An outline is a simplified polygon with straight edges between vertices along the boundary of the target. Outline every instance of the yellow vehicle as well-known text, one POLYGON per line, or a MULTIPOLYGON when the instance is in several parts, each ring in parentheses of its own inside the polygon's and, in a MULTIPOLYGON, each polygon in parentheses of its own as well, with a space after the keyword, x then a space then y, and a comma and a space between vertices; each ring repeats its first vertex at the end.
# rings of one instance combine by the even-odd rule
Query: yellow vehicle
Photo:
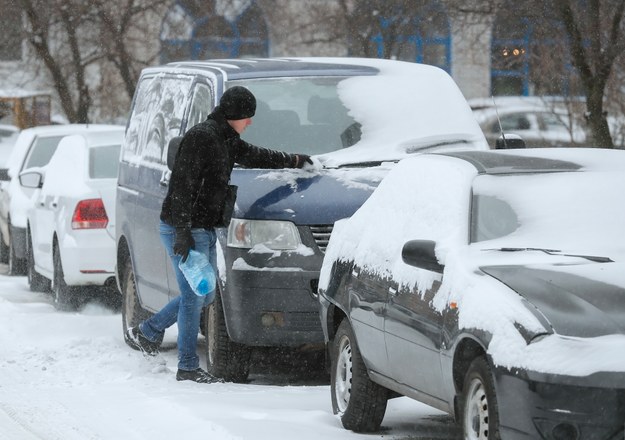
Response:
POLYGON ((50 125, 51 103, 51 98, 50 93, 40 91, 0 90, 0 120, 7 118, 5 123, 16 126, 19 130, 42 125, 50 125))

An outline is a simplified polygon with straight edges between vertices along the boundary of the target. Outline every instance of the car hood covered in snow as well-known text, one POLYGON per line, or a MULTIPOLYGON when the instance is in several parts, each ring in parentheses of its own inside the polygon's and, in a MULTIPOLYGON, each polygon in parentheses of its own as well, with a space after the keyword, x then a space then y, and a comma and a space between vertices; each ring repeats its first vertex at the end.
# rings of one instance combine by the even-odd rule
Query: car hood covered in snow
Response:
POLYGON ((510 287, 534 305, 546 318, 556 333, 566 336, 589 338, 613 334, 625 334, 625 304, 621 301, 625 294, 625 263, 619 262, 564 265, 545 264, 526 266, 488 266, 480 269, 510 287))

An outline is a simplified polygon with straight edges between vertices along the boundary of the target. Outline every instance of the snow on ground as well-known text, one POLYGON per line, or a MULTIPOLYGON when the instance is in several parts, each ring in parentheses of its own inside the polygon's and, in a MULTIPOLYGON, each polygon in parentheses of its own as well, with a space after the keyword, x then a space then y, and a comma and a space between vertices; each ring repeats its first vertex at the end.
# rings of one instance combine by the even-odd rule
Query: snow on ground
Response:
POLYGON ((174 329, 166 334, 164 352, 156 359, 149 360, 126 346, 122 339, 120 314, 94 301, 76 313, 56 312, 48 295, 30 292, 25 277, 6 277, 6 266, 0 264, 0 440, 106 440, 233 439, 385 439, 460 439, 460 434, 451 417, 432 408, 407 398, 391 399, 380 433, 372 435, 359 435, 343 429, 338 418, 332 414, 327 376, 313 373, 306 378, 283 371, 270 374, 253 373, 248 384, 199 384, 175 381, 176 355, 174 329))

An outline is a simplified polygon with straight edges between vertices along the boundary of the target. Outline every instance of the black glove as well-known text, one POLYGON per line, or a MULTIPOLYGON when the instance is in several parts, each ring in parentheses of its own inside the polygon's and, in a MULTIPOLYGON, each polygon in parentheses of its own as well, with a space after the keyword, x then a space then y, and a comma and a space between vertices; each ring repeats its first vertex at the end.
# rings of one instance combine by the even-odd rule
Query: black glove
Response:
POLYGON ((173 247, 174 254, 182 256, 182 262, 185 262, 188 257, 190 249, 194 248, 195 244, 190 228, 186 227, 176 227, 175 232, 175 241, 173 247))
POLYGON ((304 167, 306 163, 313 165, 313 162, 310 156, 303 154, 296 154, 295 157, 295 163, 294 168, 300 168, 300 169, 304 167))

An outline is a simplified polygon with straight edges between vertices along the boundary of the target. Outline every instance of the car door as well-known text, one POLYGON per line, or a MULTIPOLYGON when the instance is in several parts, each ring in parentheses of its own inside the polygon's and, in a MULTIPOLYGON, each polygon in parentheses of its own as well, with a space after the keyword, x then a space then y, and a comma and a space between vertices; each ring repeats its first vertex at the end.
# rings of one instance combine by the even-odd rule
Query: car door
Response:
POLYGON ((387 353, 385 348, 384 325, 384 319, 388 297, 388 291, 385 283, 380 280, 377 275, 353 266, 349 276, 349 280, 346 284, 349 300, 350 321, 362 356, 366 363, 368 368, 386 376, 390 375, 387 353))
POLYGON ((392 376, 395 380, 432 396, 439 397, 441 388, 442 375, 441 371, 440 356, 443 322, 443 315, 432 307, 432 300, 438 291, 441 284, 440 280, 435 280, 432 286, 424 292, 420 292, 416 289, 400 288, 396 283, 388 284, 389 296, 386 312, 385 326, 386 344, 390 364, 393 371, 392 376))

